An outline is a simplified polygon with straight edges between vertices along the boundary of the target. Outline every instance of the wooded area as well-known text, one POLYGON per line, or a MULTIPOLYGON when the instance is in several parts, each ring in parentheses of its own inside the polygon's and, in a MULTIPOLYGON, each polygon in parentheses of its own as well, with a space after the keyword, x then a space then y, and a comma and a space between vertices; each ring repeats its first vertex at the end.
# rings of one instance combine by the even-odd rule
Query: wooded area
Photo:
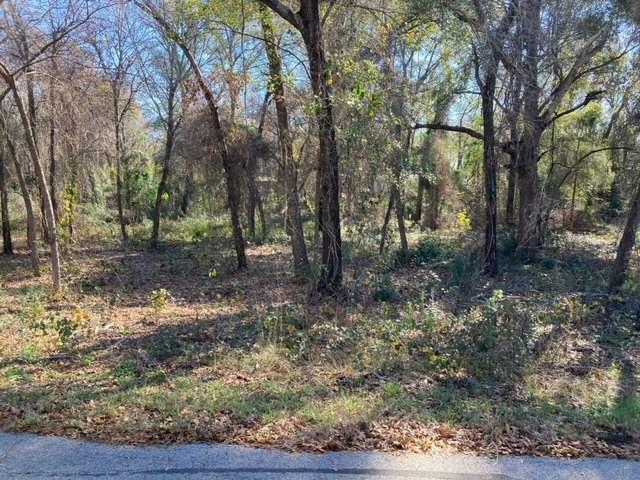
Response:
POLYGON ((571 456, 593 454, 640 456, 640 318, 640 256, 636 247, 640 217, 640 3, 631 0, 0 0, 0 196, 3 246, 0 287, 0 424, 5 428, 138 441, 211 440, 323 450, 344 448, 425 449, 437 444, 479 451, 571 456))

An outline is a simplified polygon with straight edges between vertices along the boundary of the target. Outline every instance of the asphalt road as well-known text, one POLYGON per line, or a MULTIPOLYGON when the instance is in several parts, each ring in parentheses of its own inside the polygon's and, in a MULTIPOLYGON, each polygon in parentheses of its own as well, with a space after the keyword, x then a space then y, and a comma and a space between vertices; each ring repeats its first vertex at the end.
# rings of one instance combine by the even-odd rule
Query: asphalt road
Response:
POLYGON ((276 451, 221 445, 185 445, 161 447, 134 447, 105 445, 58 438, 19 434, 0 433, 0 479, 160 479, 164 480, 183 479, 285 480, 338 479, 354 480, 369 479, 484 480, 605 480, 640 480, 640 462, 602 459, 564 460, 517 457, 481 458, 472 456, 398 455, 369 453, 292 454, 276 451))

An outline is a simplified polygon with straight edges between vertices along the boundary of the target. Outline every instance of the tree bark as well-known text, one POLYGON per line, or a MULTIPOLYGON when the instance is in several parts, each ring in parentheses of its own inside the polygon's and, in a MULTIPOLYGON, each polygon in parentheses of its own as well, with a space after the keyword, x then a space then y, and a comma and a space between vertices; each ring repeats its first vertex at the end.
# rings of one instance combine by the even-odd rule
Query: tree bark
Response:
POLYGON ((515 154, 511 158, 511 164, 508 169, 507 174, 507 190, 505 202, 506 202, 505 209, 505 220, 508 225, 514 225, 515 199, 516 191, 515 193, 517 179, 516 175, 515 160, 515 154))
POLYGON ((173 105, 173 95, 171 95, 166 131, 165 146, 163 158, 161 177, 157 189, 153 213, 153 227, 150 242, 151 248, 157 248, 159 240, 160 231, 161 209, 164 195, 167 189, 167 185, 171 169, 171 160, 176 128, 175 127, 174 117, 172 105, 173 105))
POLYGON ((422 218, 422 212, 424 200, 424 195, 426 190, 429 186, 429 181, 421 174, 418 179, 418 187, 416 199, 416 206, 413 217, 413 220, 415 224, 419 223, 422 218))
POLYGON ((384 252, 389 223, 390 223, 392 213, 395 200, 395 196, 390 194, 389 196, 389 200, 385 215, 384 220, 381 231, 381 235, 379 249, 379 253, 381 256, 384 252))
POLYGON ((320 177, 320 228, 322 232, 322 269, 318 287, 318 291, 333 292, 342 286, 342 245, 340 215, 340 190, 339 159, 333 110, 331 84, 331 73, 325 57, 319 8, 319 0, 301 0, 299 16, 302 20, 300 28, 309 59, 311 83, 315 98, 315 110, 318 123, 319 149, 318 170, 320 177))
POLYGON ((118 219, 120 227, 122 241, 128 241, 128 236, 124 214, 124 210, 122 186, 122 163, 123 149, 122 134, 121 130, 122 126, 119 102, 120 102, 120 98, 117 86, 113 86, 114 113, 114 127, 115 145, 116 149, 115 154, 116 180, 116 198, 118 214, 118 219))
MULTIPOLYGON (((437 230, 439 227, 440 199, 440 186, 437 181, 436 182, 432 182, 428 191, 429 195, 429 200, 427 214, 423 221, 423 226, 432 230, 437 230)), ((438 172, 436 170, 434 173, 437 179, 438 172)))
POLYGON ((207 84, 206 80, 196 60, 188 46, 181 40, 164 18, 147 3, 135 2, 142 8, 149 12, 158 23, 169 33, 173 35, 174 39, 189 61, 199 87, 207 103, 211 122, 213 137, 216 143, 217 153, 221 158, 227 186, 227 195, 237 260, 237 269, 243 269, 247 267, 245 244, 240 218, 240 199, 238 167, 231 159, 227 148, 224 131, 223 131, 213 93, 207 84))
MULTIPOLYGON (((392 165, 394 177, 391 187, 391 195, 394 199, 394 205, 395 209, 401 248, 401 253, 403 260, 409 258, 409 249, 404 218, 405 212, 404 203, 400 186, 402 170, 402 160, 405 155, 408 155, 411 141, 411 130, 407 136, 406 142, 402 144, 402 147, 398 147, 393 154, 392 165)), ((402 141, 402 127, 399 123, 396 127, 396 140, 402 141)))
POLYGON ((180 204, 180 216, 187 216, 189 212, 189 208, 191 203, 194 188, 193 181, 193 172, 189 165, 187 165, 187 169, 184 181, 184 188, 180 204))
POLYGON ((25 207, 27 219, 27 242, 30 253, 30 261, 33 272, 36 276, 40 275, 40 263, 37 242, 37 224, 33 204, 27 183, 19 161, 18 160, 15 145, 7 133, 4 117, 0 111, 0 128, 4 134, 5 139, 11 156, 13 161, 15 170, 25 207))
POLYGON ((498 168, 495 147, 496 141, 495 136, 494 113, 494 98, 496 86, 496 73, 497 65, 492 62, 487 68, 487 72, 481 86, 482 98, 482 110, 484 138, 483 143, 483 157, 485 201, 485 227, 484 250, 484 274, 494 277, 498 274, 497 251, 497 172, 498 168))
POLYGON ((13 255, 13 247, 11 233, 11 227, 9 214, 8 197, 8 193, 6 183, 7 173, 8 171, 5 162, 5 154, 4 149, 0 147, 0 204, 3 242, 3 253, 9 255, 13 255))
POLYGON ((522 138, 518 146, 520 153, 517 166, 519 190, 519 205, 518 248, 527 258, 535 255, 541 243, 541 234, 540 230, 541 218, 541 203, 538 168, 539 147, 543 129, 542 120, 539 116, 539 101, 541 89, 538 83, 538 70, 541 24, 541 0, 527 0, 521 8, 523 13, 522 24, 525 51, 525 55, 522 67, 524 74, 523 107, 523 129, 522 138))
POLYGON ((56 152, 56 137, 55 120, 52 118, 50 122, 50 132, 49 139, 50 137, 49 150, 49 181, 51 201, 53 205, 55 219, 58 223, 60 216, 58 202, 57 198, 58 198, 56 186, 57 165, 56 152))
MULTIPOLYGON (((429 180, 424 176, 424 172, 427 170, 429 162, 433 158, 433 154, 437 141, 438 131, 430 130, 427 134, 422 147, 421 164, 422 173, 419 177, 418 189, 416 201, 416 207, 413 219, 414 223, 419 223, 422 218, 423 205, 425 192, 430 186, 429 180)), ((445 121, 454 96, 448 95, 436 103, 435 112, 432 125, 442 125, 445 121)))
POLYGON ((635 244, 639 223, 640 225, 640 181, 639 179, 635 193, 630 205, 624 231, 619 244, 612 271, 609 287, 610 292, 614 292, 624 283, 625 275, 627 269, 630 261, 631 253, 635 244))
POLYGON ((8 82, 13 94, 14 101, 18 109, 25 132, 26 141, 33 165, 44 201, 45 213, 49 239, 51 264, 52 268, 52 285, 55 292, 59 291, 61 286, 61 269, 57 231, 54 213, 46 176, 41 164, 31 124, 29 120, 28 115, 14 79, 12 76, 5 76, 5 80, 8 82))
POLYGON ((276 48, 275 39, 270 16, 265 7, 261 5, 261 15, 262 27, 269 64, 271 89, 274 97, 276 110, 280 150, 284 171, 286 190, 286 215, 290 233, 295 274, 300 276, 305 275, 309 269, 309 262, 304 234, 300 203, 298 180, 298 166, 293 157, 293 151, 288 112, 285 97, 284 81, 282 76, 281 61, 276 48))
POLYGON ((542 242, 540 227, 542 219, 541 197, 540 192, 538 168, 539 146, 541 131, 535 123, 525 124, 523 138, 521 145, 521 153, 517 170, 518 176, 519 203, 518 248, 525 257, 534 257, 542 242))

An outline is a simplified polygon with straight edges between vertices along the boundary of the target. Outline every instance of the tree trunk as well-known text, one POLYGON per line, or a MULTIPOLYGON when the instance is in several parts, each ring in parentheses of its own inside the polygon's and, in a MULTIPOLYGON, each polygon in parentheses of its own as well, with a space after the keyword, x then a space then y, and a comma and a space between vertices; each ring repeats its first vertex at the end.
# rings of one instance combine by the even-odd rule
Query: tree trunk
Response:
POLYGON ((543 121, 539 116, 541 88, 538 83, 538 69, 541 25, 541 0, 528 0, 521 7, 522 16, 522 30, 525 54, 522 67, 523 75, 523 128, 522 137, 517 147, 519 154, 517 167, 519 196, 518 250, 526 257, 531 258, 535 256, 541 243, 542 202, 538 170, 539 146, 544 128, 543 121))
MULTIPOLYGON (((153 213, 153 224, 152 233, 149 245, 153 248, 157 248, 159 240, 160 230, 161 210, 163 199, 165 193, 171 169, 171 159, 175 134, 175 127, 172 108, 170 106, 169 111, 166 131, 165 148, 163 158, 162 171, 160 180, 158 185, 153 213)), ((173 105, 173 98, 171 98, 170 105, 173 105)))
POLYGON ((342 246, 340 216, 340 189, 339 158, 332 101, 330 70, 325 58, 322 35, 322 26, 319 9, 319 0, 300 0, 300 15, 302 19, 301 31, 308 54, 312 89, 316 97, 315 110, 318 123, 319 147, 318 172, 320 176, 320 203, 319 217, 322 234, 322 269, 318 287, 319 291, 332 292, 338 290, 342 283, 342 246))
MULTIPOLYGON (((413 220, 416 224, 422 219, 422 215, 424 199, 424 195, 426 191, 430 186, 430 181, 424 175, 429 165, 429 162, 433 159, 439 132, 430 130, 427 134, 422 147, 421 164, 421 173, 419 177, 418 191, 417 195, 416 204, 413 220)), ((447 95, 437 102, 435 108, 435 112, 432 123, 437 124, 441 124, 445 122, 453 99, 453 95, 447 95)))
MULTIPOLYGON (((440 198, 440 186, 437 181, 436 182, 432 182, 428 191, 429 195, 429 207, 423 223, 426 228, 433 230, 437 230, 439 226, 440 198)), ((437 172, 434 173, 437 175, 437 172)))
POLYGON ((13 249, 11 233, 11 228, 8 203, 8 193, 6 183, 7 173, 8 171, 5 162, 5 154, 4 149, 0 148, 0 203, 3 244, 3 253, 9 255, 13 255, 13 249))
MULTIPOLYGON (((216 143, 217 153, 221 157, 227 186, 227 195, 237 260, 237 269, 243 269, 247 267, 247 263, 243 233, 240 218, 240 199, 238 167, 231 159, 227 148, 224 132, 221 125, 214 97, 196 60, 187 45, 178 39, 178 44, 187 58, 194 72, 196 79, 208 106, 214 139, 216 143)), ((156 19, 167 31, 171 31, 170 27, 161 17, 153 15, 156 19)))
MULTIPOLYGON (((248 194, 246 201, 246 206, 247 226, 248 236, 254 244, 256 240, 255 215, 256 217, 256 198, 254 194, 255 183, 252 178, 251 166, 247 165, 246 170, 246 177, 248 194)), ((247 163, 251 162, 250 158, 247 163)))
POLYGON ((541 244, 541 228, 542 211, 538 169, 537 165, 540 137, 541 133, 538 127, 534 125, 525 125, 525 131, 521 148, 521 154, 518 167, 519 213, 518 236, 518 248, 525 257, 534 257, 541 244))
POLYGON ((281 60, 278 54, 270 16, 265 7, 261 5, 261 15, 262 27, 269 64, 271 89, 273 93, 276 107, 279 140, 282 162, 284 166, 284 171, 286 190, 286 216, 290 232, 292 251, 294 262, 294 270, 297 275, 301 276, 307 273, 309 269, 309 263, 303 228, 303 223, 301 214, 298 184, 298 167, 293 157, 293 152, 288 113, 285 97, 284 82, 281 69, 281 60))
MULTIPOLYGON (((392 166, 394 176, 391 188, 391 196, 395 198, 394 203, 395 209, 401 248, 401 254, 403 259, 409 258, 409 250, 404 217, 405 212, 404 203, 400 187, 402 170, 402 160, 405 155, 408 155, 411 141, 411 133, 409 131, 406 142, 393 153, 392 166)), ((402 127, 399 123, 396 127, 396 139, 399 143, 402 139, 402 127)), ((402 100, 398 105, 398 110, 395 114, 402 115, 402 100)))
POLYGON ((639 179, 634 196, 631 202, 627 219, 624 231, 618 247, 616 258, 614 262, 609 288, 610 292, 614 292, 624 283, 625 273, 629 264, 632 250, 634 246, 640 221, 640 181, 639 179))
POLYGON ((394 203, 395 199, 395 195, 391 194, 389 196, 389 200, 385 215, 384 220, 381 231, 381 236, 379 249, 379 253, 381 256, 384 252, 389 223, 391 218, 394 203))
POLYGON ((25 133, 26 141, 36 175, 38 179, 40 190, 43 194, 45 207, 46 222, 48 230, 52 271, 52 282, 54 291, 59 291, 61 284, 61 270, 57 229, 54 213, 45 173, 41 165, 33 131, 23 102, 13 77, 7 78, 13 94, 14 101, 19 111, 25 133))
POLYGON ((570 210, 569 223, 571 231, 575 231, 575 208, 577 188, 578 178, 578 170, 576 169, 574 176, 574 180, 572 188, 572 195, 571 199, 570 210))
POLYGON ((507 174, 507 195, 506 193, 505 220, 508 225, 514 225, 515 199, 515 190, 517 178, 516 177, 517 173, 516 172, 515 161, 516 159, 514 154, 511 158, 511 164, 508 169, 507 174))
POLYGON ((260 218, 261 226, 261 240, 264 244, 268 233, 265 215, 263 205, 258 187, 256 181, 257 160, 254 156, 247 160, 245 169, 248 193, 246 202, 248 234, 252 241, 256 242, 256 226, 255 219, 257 210, 260 218))
POLYGON ((37 241, 37 224, 32 201, 27 183, 20 164, 18 160, 15 146, 13 142, 9 137, 6 129, 6 125, 2 114, 0 111, 0 128, 4 133, 5 139, 11 156, 13 160, 14 167, 23 199, 27 218, 27 242, 30 253, 30 261, 33 272, 36 276, 40 275, 40 265, 37 241))
POLYGON ((56 222, 58 222, 60 217, 59 206, 58 207, 56 184, 57 165, 56 154, 56 135, 55 122, 52 116, 50 124, 49 161, 49 181, 51 201, 52 201, 56 222))
POLYGON ((413 220, 416 224, 419 223, 422 218, 422 212, 424 200, 424 196, 425 192, 429 185, 428 180, 422 175, 420 175, 418 181, 418 187, 416 201, 416 206, 413 218, 413 220))
POLYGON ((191 198, 193 195, 193 178, 190 177, 193 172, 188 172, 184 180, 184 191, 182 194, 182 199, 180 202, 180 215, 186 217, 189 213, 189 205, 191 205, 191 198))
POLYGON ((116 150, 115 155, 116 177, 116 198, 118 214, 118 219, 120 227, 122 240, 126 242, 128 237, 124 215, 124 211, 122 187, 122 163, 123 147, 119 106, 119 96, 116 87, 114 87, 114 126, 115 144, 116 150))
MULTIPOLYGON (((30 69, 27 74, 26 79, 27 104, 28 112, 28 119, 33 135, 33 140, 37 152, 38 150, 37 123, 37 114, 32 76, 33 71, 30 69)), ((47 223, 47 217, 45 209, 45 192, 43 192, 41 183, 38 183, 38 187, 40 196, 40 200, 41 224, 44 243, 50 244, 49 233, 47 223)), ((28 47, 26 47, 28 52, 28 47)))
POLYGON ((486 275, 493 277, 498 274, 497 253, 497 172, 498 168, 495 147, 494 100, 496 85, 496 66, 489 63, 481 90, 482 94, 483 142, 483 157, 485 201, 485 227, 484 250, 484 271, 486 275))

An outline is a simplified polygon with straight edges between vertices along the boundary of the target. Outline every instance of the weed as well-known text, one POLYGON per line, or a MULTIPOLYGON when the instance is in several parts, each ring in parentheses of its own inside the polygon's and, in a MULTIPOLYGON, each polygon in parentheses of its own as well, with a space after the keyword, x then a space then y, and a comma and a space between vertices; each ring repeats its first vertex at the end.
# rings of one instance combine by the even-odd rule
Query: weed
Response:
POLYGON ((150 301, 156 313, 158 313, 166 309, 170 301, 171 296, 168 290, 164 288, 160 288, 151 292, 149 296, 150 301))
POLYGON ((398 296, 394 286, 390 275, 385 273, 386 274, 375 274, 373 281, 373 299, 380 302, 390 302, 395 300, 398 296))

